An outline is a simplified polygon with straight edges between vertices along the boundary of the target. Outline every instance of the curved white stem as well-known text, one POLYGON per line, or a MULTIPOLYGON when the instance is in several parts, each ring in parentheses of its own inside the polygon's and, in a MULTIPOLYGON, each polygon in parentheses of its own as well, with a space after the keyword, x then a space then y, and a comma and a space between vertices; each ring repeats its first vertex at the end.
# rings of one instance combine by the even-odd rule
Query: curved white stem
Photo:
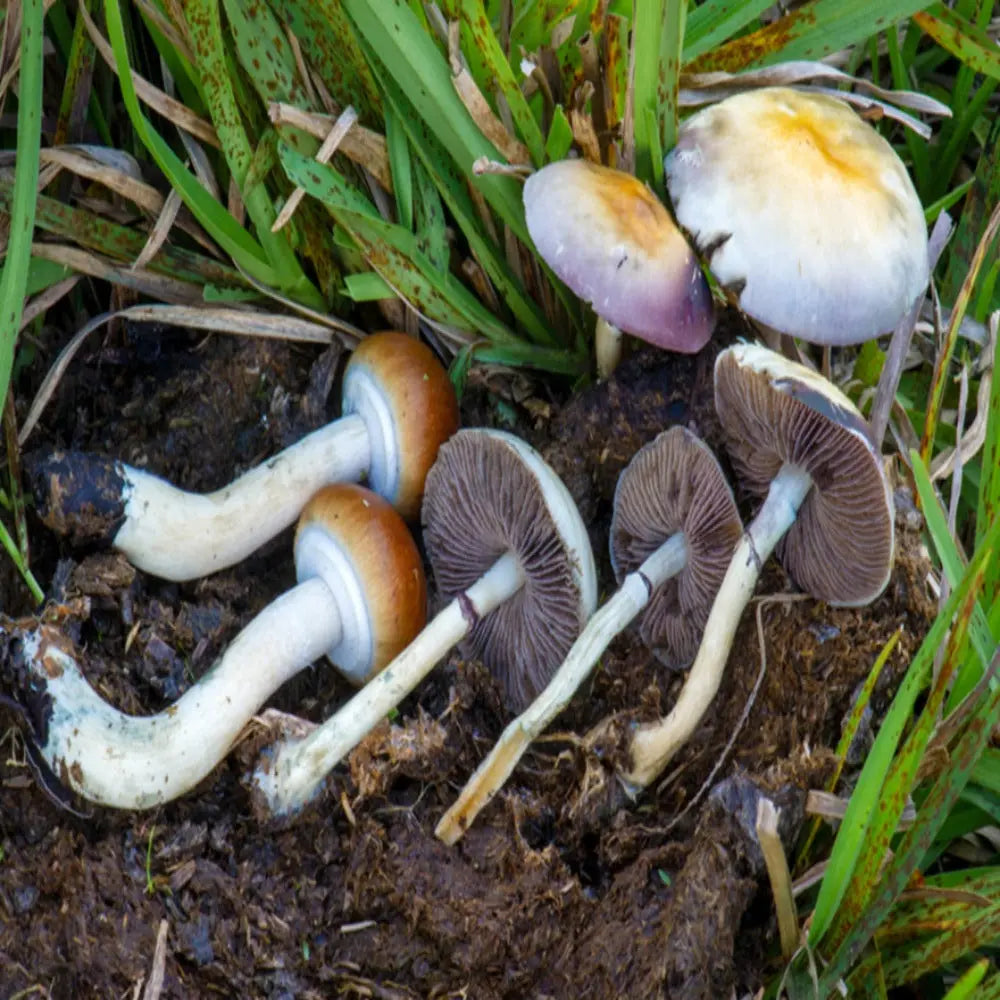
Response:
POLYGON ((240 476, 228 486, 209 494, 188 493, 149 473, 125 465, 125 518, 112 543, 137 567, 167 580, 184 581, 204 576, 237 563, 293 523, 310 497, 327 483, 360 481, 370 465, 369 435, 363 418, 353 413, 315 431, 270 460, 240 476))
POLYGON ((338 639, 341 627, 336 601, 324 581, 311 578, 273 601, 241 632, 211 669, 173 705, 153 717, 136 717, 123 714, 103 700, 89 684, 57 631, 43 628, 26 639, 25 661, 33 676, 33 686, 51 701, 39 750, 55 774, 81 796, 104 805, 126 809, 144 809, 170 801, 188 791, 216 766, 260 706, 288 679, 323 655, 338 639))
POLYGON ((435 831, 436 836, 448 845, 454 844, 505 783, 530 744, 566 706, 612 640, 624 629, 647 604, 653 591, 661 584, 681 571, 687 563, 688 552, 683 534, 677 533, 669 538, 633 572, 627 575, 618 591, 594 614, 545 688, 525 711, 506 727, 499 740, 465 785, 458 798, 442 817, 435 831))
POLYGON ((399 704, 470 629, 469 613, 483 617, 514 595, 524 583, 524 575, 517 557, 509 552, 499 558, 481 579, 443 609, 402 653, 371 680, 329 719, 304 738, 279 743, 268 752, 251 777, 265 808, 273 815, 286 815, 302 807, 317 790, 330 770, 359 743, 395 706, 399 704))
POLYGON ((800 467, 785 464, 772 482, 767 496, 757 515, 746 530, 734 554, 707 619, 700 647, 676 703, 668 715, 655 722, 639 726, 633 736, 631 746, 631 770, 623 777, 640 789, 653 781, 697 727, 718 689, 741 615, 752 595, 762 567, 782 537, 795 521, 799 509, 812 485, 812 478, 800 467))

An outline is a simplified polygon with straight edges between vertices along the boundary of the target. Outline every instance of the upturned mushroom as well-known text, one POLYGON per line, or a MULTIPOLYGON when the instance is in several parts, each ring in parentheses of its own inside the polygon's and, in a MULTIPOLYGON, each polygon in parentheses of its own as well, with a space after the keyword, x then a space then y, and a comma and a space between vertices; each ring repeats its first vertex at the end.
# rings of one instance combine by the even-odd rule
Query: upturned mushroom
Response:
POLYGON ((295 555, 298 585, 267 606, 238 636, 199 681, 166 710, 149 717, 129 716, 110 705, 89 685, 70 642, 59 629, 45 625, 20 636, 17 670, 41 757, 66 786, 88 800, 115 808, 144 809, 163 804, 189 791, 218 764, 261 704, 291 677, 325 654, 352 682, 362 683, 395 657, 425 624, 426 586, 419 554, 407 527, 386 500, 355 484, 334 484, 323 488, 303 510, 296 536, 295 555))
POLYGON ((613 638, 642 611, 640 633, 644 641, 664 660, 675 667, 690 661, 695 653, 706 618, 741 533, 741 524, 733 495, 712 452, 688 430, 676 427, 664 432, 637 452, 620 477, 615 495, 611 532, 611 561, 620 589, 594 614, 543 692, 520 716, 513 720, 436 827, 436 835, 447 844, 454 844, 508 779, 523 753, 567 704, 613 638))
POLYGON ((715 325, 711 294, 694 253, 660 201, 632 175, 581 160, 563 160, 544 166, 526 180, 523 195, 528 231, 541 257, 570 289, 592 306, 598 317, 596 337, 598 372, 606 376, 618 360, 621 330, 667 350, 691 354, 703 348, 715 325))
POLYGON ((752 595, 762 567, 774 549, 795 582, 812 596, 836 606, 860 606, 872 602, 886 587, 892 568, 894 537, 892 497, 879 455, 864 418, 840 390, 811 370, 759 345, 739 344, 720 352, 715 365, 715 404, 734 469, 746 489, 766 499, 744 532, 710 610, 699 650, 674 707, 666 717, 635 729, 630 746, 630 771, 623 777, 638 789, 650 783, 694 731, 718 689, 739 620, 752 595))
POLYGON ((366 480, 372 489, 389 500, 406 519, 419 514, 424 480, 440 446, 458 427, 458 404, 447 374, 427 346, 404 334, 388 331, 366 337, 353 353, 343 375, 342 417, 315 431, 265 463, 246 472, 229 485, 211 494, 189 494, 153 474, 110 459, 76 452, 52 454, 30 463, 38 511, 49 528, 80 541, 108 540, 137 567, 162 578, 179 581, 201 577, 237 563, 294 522, 308 499, 325 483, 366 480))
POLYGON ((266 752, 251 779, 257 804, 265 814, 284 816, 303 806, 317 790, 330 770, 460 642, 465 654, 480 658, 499 680, 509 704, 519 711, 548 679, 552 665, 560 662, 596 605, 596 573, 585 527, 565 485, 530 446, 506 432, 470 428, 458 432, 443 446, 427 480, 423 508, 424 540, 440 595, 449 601, 406 650, 323 724, 303 738, 285 739, 266 752))
POLYGON ((713 274, 741 310, 764 327, 821 345, 855 344, 893 329, 927 285, 929 274, 927 230, 920 202, 904 165, 887 141, 842 100, 775 86, 738 94, 698 111, 682 124, 676 146, 665 157, 667 187, 679 224, 691 235, 713 274))

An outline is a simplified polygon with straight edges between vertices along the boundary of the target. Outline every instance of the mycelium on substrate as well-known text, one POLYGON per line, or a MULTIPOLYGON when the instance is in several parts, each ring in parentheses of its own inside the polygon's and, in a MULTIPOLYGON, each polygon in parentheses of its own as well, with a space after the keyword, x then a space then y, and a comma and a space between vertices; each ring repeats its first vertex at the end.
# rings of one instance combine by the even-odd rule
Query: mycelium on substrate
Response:
POLYGON ((39 514, 49 527, 78 541, 108 541, 138 568, 168 580, 184 581, 210 574, 240 561, 294 522, 307 501, 325 483, 366 480, 372 489, 390 501, 406 519, 418 516, 425 478, 441 444, 458 428, 458 406, 448 375, 427 346, 403 333, 387 331, 367 336, 354 351, 343 375, 342 416, 211 494, 193 494, 180 489, 157 476, 114 460, 77 452, 28 457, 39 514))
POLYGON ((480 658, 499 680, 508 706, 519 712, 547 682, 594 609, 596 601, 596 573, 586 530, 569 492, 559 478, 531 447, 512 435, 495 430, 469 429, 457 432, 443 447, 427 479, 423 508, 424 540, 439 594, 449 602, 403 652, 323 724, 306 736, 285 738, 266 750, 251 778, 255 805, 262 814, 284 816, 297 810, 314 796, 329 772, 459 643, 465 655, 480 658))
POLYGON ((334 484, 321 489, 302 512, 294 544, 298 585, 272 602, 247 625, 210 669, 177 701, 153 717, 126 716, 99 696, 87 681, 76 652, 62 630, 46 625, 16 635, 15 667, 22 702, 26 705, 41 758, 67 787, 89 801, 116 808, 143 809, 160 805, 188 792, 222 760, 249 720, 281 684, 325 654, 343 675, 361 684, 387 664, 411 641, 426 621, 426 585, 419 553, 406 525, 386 500, 356 484, 334 484))
POLYGON ((812 596, 835 606, 864 606, 879 596, 887 585, 893 564, 894 528, 892 495, 866 421, 846 395, 812 370, 759 345, 737 344, 719 353, 715 368, 715 405, 734 470, 745 489, 765 499, 740 540, 711 607, 695 659, 670 714, 657 721, 638 726, 631 736, 628 771, 622 776, 635 790, 648 786, 693 733, 718 690, 739 621, 753 593, 763 565, 774 550, 797 585, 812 596))
POLYGON ((435 834, 448 845, 456 842, 509 777, 528 746, 565 707, 614 637, 642 612, 640 632, 644 641, 670 666, 684 666, 695 654, 712 601, 727 569, 742 528, 733 495, 713 454, 693 432, 674 426, 638 451, 621 475, 615 493, 610 542, 612 564, 620 589, 594 614, 543 692, 510 724, 438 824, 435 834))
POLYGON ((928 238, 922 207, 905 167, 888 142, 842 100, 779 86, 740 93, 700 110, 681 124, 677 144, 665 157, 666 184, 678 223, 690 234, 716 279, 739 308, 764 328, 817 344, 833 346, 859 343, 892 330, 923 291, 929 279, 928 238))
POLYGON ((664 349, 694 354, 707 343, 715 323, 711 294, 694 253, 658 198, 632 175, 583 160, 561 160, 545 166, 526 179, 523 195, 527 228, 541 257, 573 292, 591 305, 598 318, 595 336, 598 374, 608 376, 618 362, 623 331, 664 349))

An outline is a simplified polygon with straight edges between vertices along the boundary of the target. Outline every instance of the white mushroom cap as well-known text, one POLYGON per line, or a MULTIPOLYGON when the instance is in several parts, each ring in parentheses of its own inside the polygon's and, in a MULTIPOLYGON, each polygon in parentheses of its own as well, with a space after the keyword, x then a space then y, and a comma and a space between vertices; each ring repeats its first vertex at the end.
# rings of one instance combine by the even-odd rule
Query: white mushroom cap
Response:
POLYGON ((540 255, 566 285, 591 305, 598 316, 622 330, 665 349, 687 353, 699 351, 709 339, 714 321, 711 295, 694 253, 666 210, 648 188, 631 175, 582 160, 563 160, 548 165, 527 178, 523 195, 528 230, 540 255))
POLYGON ((665 158, 667 184, 678 221, 693 237, 717 279, 733 295, 744 312, 766 326, 817 344, 841 345, 860 342, 892 329, 926 287, 929 276, 926 224, 920 202, 904 166, 892 147, 845 103, 830 97, 783 88, 765 88, 736 95, 702 110, 683 123, 677 145, 665 158))

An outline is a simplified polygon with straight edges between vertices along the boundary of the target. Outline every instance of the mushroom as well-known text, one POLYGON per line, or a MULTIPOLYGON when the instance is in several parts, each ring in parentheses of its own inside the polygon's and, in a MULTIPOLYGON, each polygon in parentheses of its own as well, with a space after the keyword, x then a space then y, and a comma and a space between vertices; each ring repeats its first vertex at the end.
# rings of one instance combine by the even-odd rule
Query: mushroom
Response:
POLYGON ((395 657, 422 627, 426 614, 426 586, 419 553, 406 525, 386 500, 355 484, 333 484, 322 489, 303 510, 294 544, 298 585, 271 603, 241 632, 204 676, 169 708, 151 717, 126 716, 102 699, 86 680, 68 637, 47 624, 21 636, 18 671, 43 760, 61 780, 82 797, 107 806, 130 809, 149 808, 170 801, 191 789, 224 757, 248 721, 274 690, 325 653, 350 680, 361 684, 395 657))
POLYGON ((696 658, 671 713, 660 720, 639 726, 632 735, 627 781, 638 788, 648 786, 694 730, 717 691, 740 617, 754 590, 762 566, 774 549, 797 584, 815 597, 836 606, 860 606, 872 602, 886 587, 892 567, 894 537, 892 496, 865 419, 841 391, 813 371, 757 344, 737 344, 719 353, 715 368, 715 403, 734 469, 748 490, 766 498, 739 543, 712 606, 696 658))
POLYGON ((596 604, 596 573, 585 527, 565 485, 530 446, 506 432, 481 429, 461 430, 443 446, 428 477, 423 506, 424 540, 440 594, 449 601, 411 645, 327 721, 305 737, 276 743, 265 755, 251 779, 258 803, 266 814, 286 815, 305 805, 328 773, 460 641, 465 654, 481 658, 501 683, 507 702, 519 711, 546 681, 552 665, 560 662, 596 604))
POLYGON ((190 494, 147 472, 116 461, 79 453, 57 453, 31 463, 40 516, 55 531, 73 534, 77 542, 111 536, 111 544, 140 569, 176 582, 193 579, 235 564, 294 522, 307 500, 325 483, 367 479, 372 488, 393 503, 405 518, 417 517, 424 480, 442 442, 458 428, 458 407, 451 381, 428 347, 403 333, 385 331, 366 337, 354 351, 343 376, 343 415, 211 495, 190 494))
POLYGON ((454 844, 503 785, 530 744, 564 708, 613 638, 642 611, 640 634, 645 642, 672 665, 688 662, 695 653, 707 614, 742 530, 734 498, 715 457, 699 438, 685 428, 673 427, 639 450, 621 475, 615 493, 611 532, 611 561, 620 589, 594 614, 542 694, 509 726, 438 824, 435 834, 446 843, 454 844))
POLYGON ((561 160, 545 166, 527 179, 523 194, 527 228, 543 260, 572 291, 591 304, 598 317, 596 340, 599 373, 604 377, 614 368, 620 349, 620 331, 628 332, 659 347, 688 354, 700 350, 710 338, 714 322, 711 294, 694 253, 660 201, 632 175, 583 160, 561 160))
POLYGON ((927 232, 922 207, 904 165, 887 141, 842 100, 775 86, 737 94, 695 113, 682 124, 676 146, 665 158, 667 186, 679 224, 689 232, 719 282, 746 314, 767 328, 821 345, 855 344, 893 329, 924 289, 929 277, 927 232))

